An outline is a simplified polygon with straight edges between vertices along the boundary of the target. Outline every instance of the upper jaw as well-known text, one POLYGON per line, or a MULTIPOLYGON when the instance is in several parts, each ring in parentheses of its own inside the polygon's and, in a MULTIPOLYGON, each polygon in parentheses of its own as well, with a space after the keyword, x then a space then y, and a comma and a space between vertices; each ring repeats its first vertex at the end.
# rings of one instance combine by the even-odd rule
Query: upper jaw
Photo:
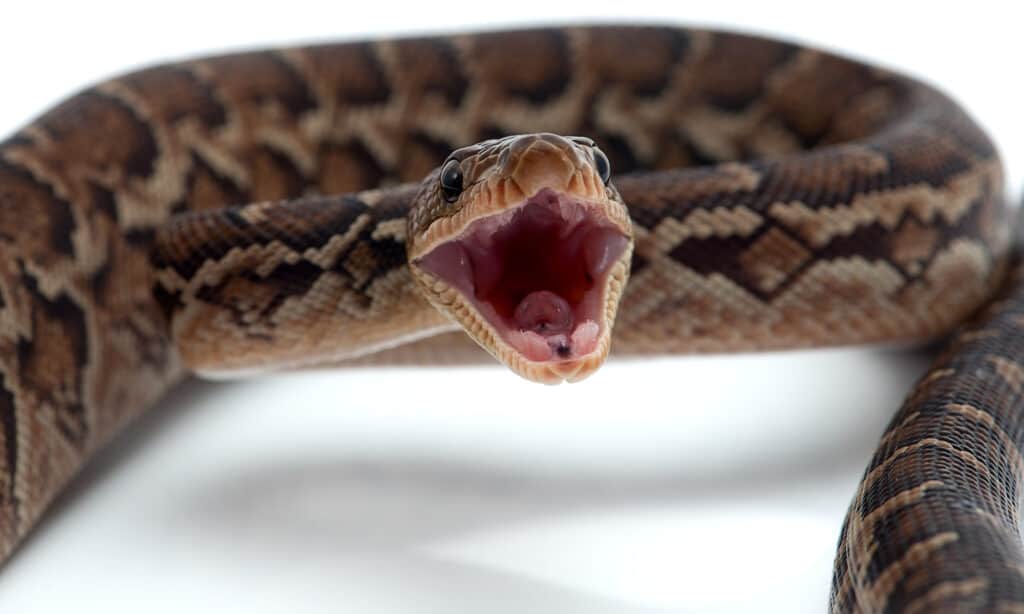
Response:
POLYGON ((440 243, 413 262, 415 271, 427 285, 436 286, 431 300, 453 315, 479 343, 525 378, 547 383, 583 379, 601 365, 610 348, 610 329, 621 290, 626 278, 631 244, 628 230, 623 230, 606 209, 618 203, 597 202, 545 187, 514 206, 470 223, 458 236, 440 243))

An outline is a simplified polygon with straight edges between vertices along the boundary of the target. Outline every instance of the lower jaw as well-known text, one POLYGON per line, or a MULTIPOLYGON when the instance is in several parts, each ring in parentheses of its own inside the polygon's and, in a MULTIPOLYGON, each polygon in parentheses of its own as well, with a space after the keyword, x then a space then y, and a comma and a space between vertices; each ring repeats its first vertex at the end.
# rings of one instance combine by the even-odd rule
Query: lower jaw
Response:
POLYGON ((514 372, 528 380, 549 385, 556 385, 566 382, 575 383, 587 378, 602 365, 608 354, 607 346, 599 342, 598 346, 590 353, 584 356, 560 361, 553 361, 533 362, 516 353, 511 356, 511 360, 498 356, 499 360, 510 367, 514 372))
POLYGON ((462 300, 470 304, 476 313, 476 317, 482 320, 501 342, 521 354, 525 360, 535 363, 570 363, 587 357, 599 348, 600 339, 605 327, 598 315, 604 313, 605 292, 596 288, 586 295, 580 305, 574 305, 568 321, 559 327, 545 329, 522 324, 514 319, 510 320, 501 316, 491 304, 462 295, 462 300))

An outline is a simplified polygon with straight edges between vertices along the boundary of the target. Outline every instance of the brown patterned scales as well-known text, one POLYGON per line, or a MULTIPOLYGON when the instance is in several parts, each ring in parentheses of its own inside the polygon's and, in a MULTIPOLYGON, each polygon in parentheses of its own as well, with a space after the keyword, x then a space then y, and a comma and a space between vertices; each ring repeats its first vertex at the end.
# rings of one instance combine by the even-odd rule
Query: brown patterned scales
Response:
MULTIPOLYGON (((475 340, 522 375, 541 380, 579 379, 597 368, 612 342, 616 353, 706 352, 919 339, 946 333, 988 298, 1003 276, 1009 248, 1001 164, 986 135, 945 95, 910 79, 828 54, 755 37, 674 28, 599 27, 536 30, 316 46, 193 60, 118 77, 69 99, 0 145, 0 556, 10 553, 54 496, 93 452, 189 369, 226 372, 353 360, 393 361, 466 355, 468 345, 451 334, 459 320, 475 340)), ((1017 525, 1021 427, 1015 411, 1024 371, 1016 363, 1019 317, 1012 291, 992 308, 993 320, 967 335, 917 390, 883 442, 849 518, 836 567, 835 611, 917 610, 965 604, 979 611, 1024 607, 1017 525)))

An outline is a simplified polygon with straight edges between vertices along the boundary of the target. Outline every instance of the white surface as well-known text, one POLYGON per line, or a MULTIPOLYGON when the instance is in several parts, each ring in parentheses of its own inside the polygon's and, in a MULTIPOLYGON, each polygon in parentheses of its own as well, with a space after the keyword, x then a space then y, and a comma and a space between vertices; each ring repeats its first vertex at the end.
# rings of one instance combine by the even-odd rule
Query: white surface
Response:
MULTIPOLYGON (((613 363, 582 385, 549 388, 525 384, 501 369, 350 371, 272 377, 235 384, 189 383, 95 462, 0 575, 0 612, 337 612, 372 613, 439 612, 507 613, 816 612, 824 609, 839 523, 876 439, 925 360, 921 354, 851 350, 613 363)), ((1002 4, 973 2, 948 12, 928 3, 620 3, 617 12, 600 12, 597 3, 484 2, 402 5, 287 2, 266 11, 195 2, 166 3, 144 12, 141 4, 84 3, 60 11, 21 3, 4 7, 4 93, 0 101, 0 133, 7 133, 77 87, 140 64, 219 49, 392 32, 452 30, 472 26, 628 17, 712 24, 786 35, 884 62, 938 82, 971 108, 1004 150, 1015 195, 1024 176, 1020 18, 1002 4)))
POLYGON ((582 612, 590 613, 818 611, 824 606, 838 525, 871 448, 921 360, 899 353, 827 351, 783 355, 641 361, 613 364, 583 385, 546 388, 519 381, 501 369, 362 371, 281 376, 235 384, 193 384, 159 408, 166 416, 152 419, 95 468, 0 576, 0 611, 126 612, 238 611, 287 612, 582 612))

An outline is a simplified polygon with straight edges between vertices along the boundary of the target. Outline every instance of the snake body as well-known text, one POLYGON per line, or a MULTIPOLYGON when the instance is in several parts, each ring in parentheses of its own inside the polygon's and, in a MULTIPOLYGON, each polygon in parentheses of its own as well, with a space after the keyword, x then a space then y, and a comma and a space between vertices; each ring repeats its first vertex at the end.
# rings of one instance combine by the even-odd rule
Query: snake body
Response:
MULTIPOLYGON (((610 162, 614 185, 632 220, 631 274, 619 302, 612 351, 625 354, 751 350, 925 339, 948 332, 991 296, 1008 270, 1010 245, 1000 161, 985 133, 953 102, 927 84, 830 54, 757 37, 680 28, 602 26, 346 43, 238 54, 170 64, 112 79, 62 102, 0 145, 0 556, 6 557, 88 456, 189 370, 223 372, 358 360, 439 359, 471 348, 420 290, 409 266, 410 247, 431 225, 456 215, 437 200, 438 167, 454 149, 485 141, 499 147, 468 150, 462 163, 487 166, 509 149, 507 135, 542 132, 589 137, 610 162)), ((1012 288, 919 385, 886 435, 847 520, 838 558, 832 603, 834 611, 911 611, 966 604, 979 611, 1024 609, 1024 563, 1016 527, 1022 481, 1020 399, 1024 368, 1017 364, 1022 304, 1012 288)))

